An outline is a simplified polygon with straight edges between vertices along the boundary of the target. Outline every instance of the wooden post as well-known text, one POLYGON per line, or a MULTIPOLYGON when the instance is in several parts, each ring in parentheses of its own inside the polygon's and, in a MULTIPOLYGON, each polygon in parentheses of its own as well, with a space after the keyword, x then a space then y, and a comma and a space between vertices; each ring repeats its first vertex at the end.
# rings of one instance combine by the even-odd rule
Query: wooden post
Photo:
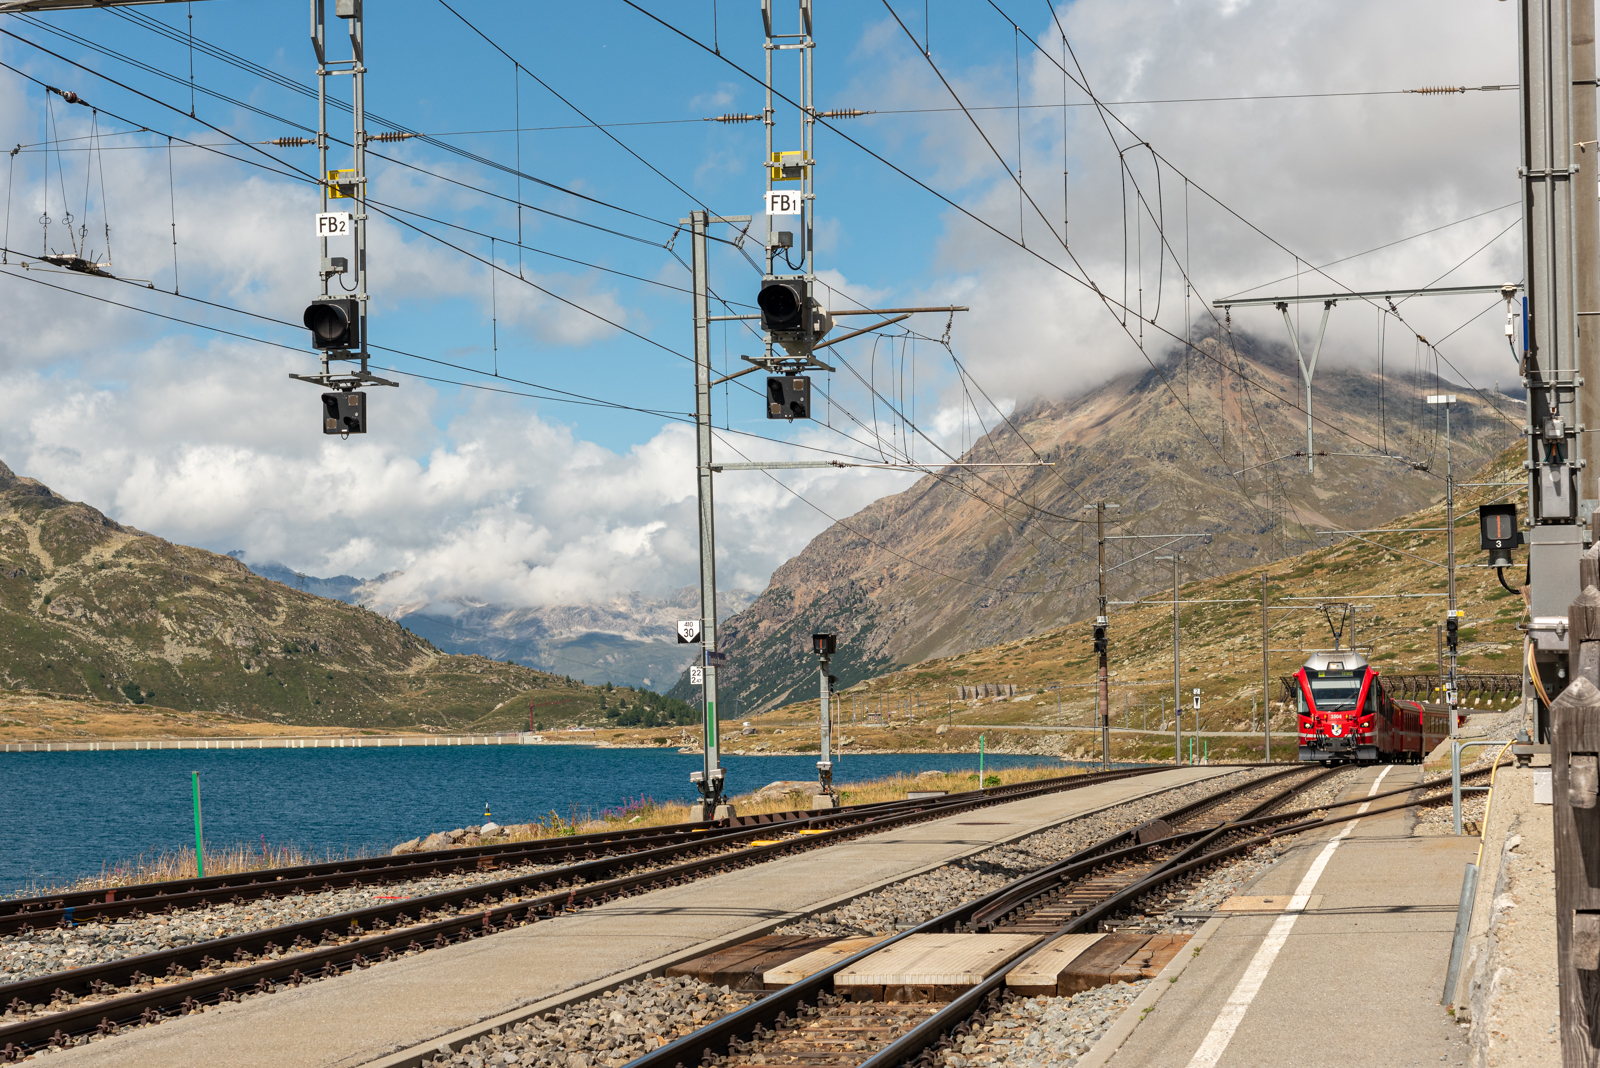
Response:
MULTIPOLYGON (((1589 582, 1570 606, 1568 620, 1568 678, 1581 677, 1600 687, 1600 588, 1589 582)), ((1588 561, 1580 560, 1580 567, 1588 561)))
POLYGON ((1551 704, 1552 782, 1556 888, 1556 926, 1563 1067, 1590 1068, 1600 1062, 1600 805, 1600 689, 1580 673, 1551 704))

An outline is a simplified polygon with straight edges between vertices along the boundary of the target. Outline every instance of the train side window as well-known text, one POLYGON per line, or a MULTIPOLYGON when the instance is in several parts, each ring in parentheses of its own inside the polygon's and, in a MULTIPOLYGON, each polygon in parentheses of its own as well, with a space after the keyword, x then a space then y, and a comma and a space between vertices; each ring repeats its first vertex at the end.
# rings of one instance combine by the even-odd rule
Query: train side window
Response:
POLYGON ((1367 707, 1366 711, 1369 713, 1377 713, 1380 708, 1380 683, 1374 678, 1369 688, 1367 707))
POLYGON ((1305 698, 1304 689, 1297 683, 1295 690, 1297 701, 1297 714, 1302 717, 1308 715, 1307 706, 1305 698))

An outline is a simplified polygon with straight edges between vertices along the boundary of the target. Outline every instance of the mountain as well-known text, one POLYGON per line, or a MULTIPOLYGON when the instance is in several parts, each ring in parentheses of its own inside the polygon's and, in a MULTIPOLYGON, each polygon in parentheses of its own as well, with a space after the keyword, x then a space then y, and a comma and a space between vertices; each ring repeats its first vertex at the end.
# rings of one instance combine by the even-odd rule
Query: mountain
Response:
MULTIPOLYGON (((1315 381, 1317 471, 1306 471, 1305 446, 1305 418, 1298 367, 1287 347, 1236 334, 1201 338, 1198 355, 1173 354, 1155 368, 1125 374, 1070 400, 1034 400, 998 422, 962 458, 963 463, 1051 463, 1050 467, 945 468, 831 526, 779 569, 753 605, 729 619, 719 635, 730 662, 718 678, 724 705, 752 711, 805 696, 815 677, 809 634, 837 632, 839 649, 832 668, 843 686, 929 659, 1028 637, 1093 614, 1096 572, 1093 502, 1120 504, 1108 521, 1109 598, 1124 601, 1171 584, 1170 566, 1149 557, 1180 550, 1179 581, 1222 574, 1310 549, 1318 529, 1366 529, 1442 498, 1445 445, 1441 409, 1424 403, 1424 395, 1454 388, 1460 400, 1452 410, 1453 458, 1458 472, 1479 467, 1520 433, 1521 403, 1412 372, 1400 375, 1324 365, 1315 381)), ((694 694, 685 676, 669 693, 687 701, 694 694)))
MULTIPOLYGON (((385 596, 385 582, 399 571, 368 580, 346 575, 324 578, 303 574, 275 561, 248 565, 257 574, 310 593, 361 605, 404 623, 407 628, 446 652, 482 655, 495 660, 513 660, 593 683, 667 690, 695 657, 696 648, 661 638, 674 633, 676 620, 699 617, 699 587, 684 587, 658 599, 631 592, 597 604, 517 608, 460 601, 453 615, 392 602, 385 596)), ((718 591, 720 620, 750 605, 756 594, 743 590, 718 591)), ((246 554, 238 550, 228 555, 242 560, 246 554)))
POLYGON ((211 710, 282 723, 416 729, 515 729, 526 722, 530 701, 546 726, 586 719, 599 722, 608 692, 557 675, 477 656, 448 655, 400 624, 363 607, 319 596, 258 576, 235 558, 173 543, 116 522, 89 505, 73 502, 0 465, 0 686, 134 705, 156 704, 181 711, 211 710))

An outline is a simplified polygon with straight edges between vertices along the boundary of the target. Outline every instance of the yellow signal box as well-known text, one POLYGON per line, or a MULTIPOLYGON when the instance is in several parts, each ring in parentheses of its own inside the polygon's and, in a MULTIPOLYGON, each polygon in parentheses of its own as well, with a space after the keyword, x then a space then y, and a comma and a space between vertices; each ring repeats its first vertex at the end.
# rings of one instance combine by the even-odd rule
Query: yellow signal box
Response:
POLYGON ((347 199, 356 197, 354 183, 350 180, 356 173, 354 169, 327 171, 327 178, 331 199, 347 199))
POLYGON ((773 182, 790 181, 799 181, 810 177, 810 168, 804 165, 804 153, 800 151, 772 152, 769 168, 770 178, 773 182))

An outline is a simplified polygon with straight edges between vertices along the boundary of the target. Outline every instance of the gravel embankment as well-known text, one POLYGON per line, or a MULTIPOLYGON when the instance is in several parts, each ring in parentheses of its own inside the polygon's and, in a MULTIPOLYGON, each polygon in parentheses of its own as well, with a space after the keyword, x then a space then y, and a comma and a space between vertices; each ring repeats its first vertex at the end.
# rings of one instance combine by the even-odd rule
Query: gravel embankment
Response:
POLYGON ((689 977, 644 979, 628 983, 600 996, 526 1020, 473 1041, 454 1053, 436 1053, 428 1065, 494 1068, 501 1065, 523 1065, 538 1068, 615 1068, 754 1001, 755 995, 707 985, 689 977))
POLYGON ((1227 785, 1237 785, 1268 774, 1265 769, 1249 769, 1122 804, 1095 815, 1083 817, 884 888, 834 910, 780 928, 773 933, 818 936, 851 936, 892 933, 896 929, 920 924, 1087 847, 1227 785))
POLYGON ((232 904, 222 903, 165 915, 153 915, 140 919, 124 918, 108 924, 88 923, 69 929, 51 928, 27 934, 0 936, 0 985, 65 970, 346 913, 407 898, 422 897, 486 882, 534 874, 550 866, 526 866, 425 878, 384 886, 344 889, 232 904))
POLYGON ((940 1062, 943 1068, 980 1068, 1001 1063, 1010 1068, 1069 1068, 1095 1044, 1153 979, 1131 983, 1116 983, 1066 997, 1007 998, 987 1019, 983 1027, 968 1034, 958 1048, 942 1052, 940 1062))

